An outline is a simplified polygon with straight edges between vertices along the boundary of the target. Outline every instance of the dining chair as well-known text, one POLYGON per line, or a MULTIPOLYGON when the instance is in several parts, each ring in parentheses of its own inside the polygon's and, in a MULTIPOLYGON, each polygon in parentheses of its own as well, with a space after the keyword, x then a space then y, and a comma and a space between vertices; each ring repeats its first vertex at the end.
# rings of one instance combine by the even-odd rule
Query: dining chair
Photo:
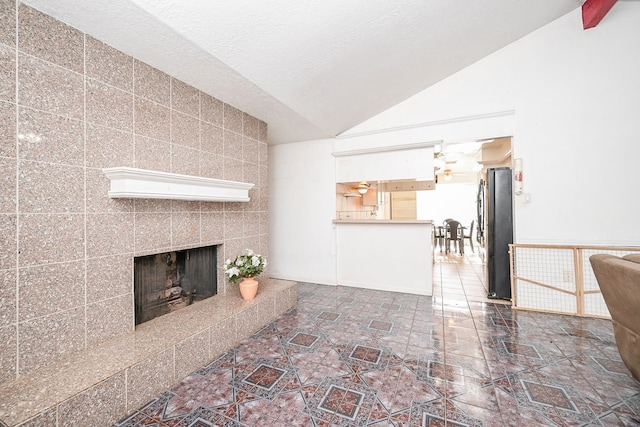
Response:
POLYGON ((446 253, 450 252, 451 246, 451 242, 453 241, 455 246, 460 254, 464 254, 464 249, 462 240, 464 234, 462 225, 458 221, 454 220, 448 220, 446 227, 446 239, 445 243, 446 249, 446 253))
POLYGON ((434 225, 433 228, 433 236, 432 243, 434 251, 437 245, 438 247, 439 245, 440 252, 442 252, 443 245, 443 241, 445 236, 445 227, 436 225, 434 225))
POLYGON ((437 237, 438 244, 440 248, 440 252, 442 252, 442 249, 445 245, 447 241, 447 226, 448 222, 452 220, 452 218, 447 218, 442 221, 442 226, 435 226, 434 229, 435 234, 437 237))
POLYGON ((468 234, 464 233, 464 229, 463 232, 463 247, 464 245, 464 240, 467 239, 469 240, 469 243, 473 253, 475 253, 473 243, 473 238, 472 238, 474 230, 475 220, 472 220, 470 225, 468 234))

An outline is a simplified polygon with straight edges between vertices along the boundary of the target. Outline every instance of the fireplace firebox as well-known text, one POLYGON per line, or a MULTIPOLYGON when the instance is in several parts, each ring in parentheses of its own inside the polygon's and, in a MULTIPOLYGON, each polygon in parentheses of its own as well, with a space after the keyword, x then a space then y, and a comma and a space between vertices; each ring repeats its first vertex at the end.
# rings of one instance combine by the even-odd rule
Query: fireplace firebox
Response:
POLYGON ((197 301, 211 297, 217 293, 217 249, 215 245, 178 251, 172 251, 134 258, 134 285, 135 321, 136 325, 187 306, 197 301))

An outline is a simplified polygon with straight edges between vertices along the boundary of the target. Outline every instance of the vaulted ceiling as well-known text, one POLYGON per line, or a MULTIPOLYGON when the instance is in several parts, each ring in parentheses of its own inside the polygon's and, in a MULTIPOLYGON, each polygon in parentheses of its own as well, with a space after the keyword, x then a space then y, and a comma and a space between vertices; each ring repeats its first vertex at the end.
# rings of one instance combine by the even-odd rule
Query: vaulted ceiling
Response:
POLYGON ((69 24, 268 123, 270 144, 336 136, 582 5, 584 0, 311 0, 302 1, 289 0, 21 0, 26 4, 69 24))

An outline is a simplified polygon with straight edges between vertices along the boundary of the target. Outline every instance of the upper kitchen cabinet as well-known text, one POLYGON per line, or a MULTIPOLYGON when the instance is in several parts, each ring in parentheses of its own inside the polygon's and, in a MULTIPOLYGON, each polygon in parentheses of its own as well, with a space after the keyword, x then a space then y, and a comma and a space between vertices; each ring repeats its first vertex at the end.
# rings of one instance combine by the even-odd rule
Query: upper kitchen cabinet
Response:
POLYGON ((363 195, 362 200, 362 204, 365 206, 377 206, 378 204, 378 196, 377 189, 375 188, 369 188, 367 192, 363 195))
POLYGON ((413 191, 435 190, 435 181, 433 180, 420 181, 412 180, 399 180, 397 181, 381 182, 377 184, 378 191, 383 192, 413 191))

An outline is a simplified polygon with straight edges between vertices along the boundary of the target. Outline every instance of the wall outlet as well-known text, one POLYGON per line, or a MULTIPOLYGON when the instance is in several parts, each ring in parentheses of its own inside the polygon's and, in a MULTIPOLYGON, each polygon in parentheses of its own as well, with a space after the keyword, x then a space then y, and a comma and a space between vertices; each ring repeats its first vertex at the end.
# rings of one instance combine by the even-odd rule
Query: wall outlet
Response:
POLYGON ((565 270, 563 273, 563 281, 566 282, 573 282, 574 280, 574 278, 573 271, 569 270, 565 270))

